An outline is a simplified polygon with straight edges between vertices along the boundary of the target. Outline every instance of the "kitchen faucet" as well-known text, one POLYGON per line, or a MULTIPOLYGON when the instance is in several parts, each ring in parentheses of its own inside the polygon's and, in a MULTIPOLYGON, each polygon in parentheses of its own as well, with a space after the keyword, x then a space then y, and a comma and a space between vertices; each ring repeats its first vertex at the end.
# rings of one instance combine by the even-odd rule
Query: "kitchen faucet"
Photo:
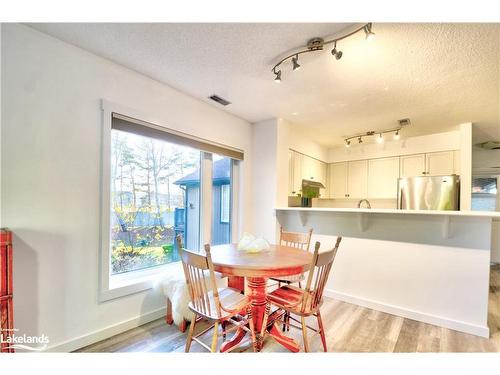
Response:
POLYGON ((371 207, 370 203, 367 199, 363 199, 359 201, 357 207, 360 208, 361 208, 361 206, 363 202, 366 202, 367 206, 367 208, 371 209, 371 207))

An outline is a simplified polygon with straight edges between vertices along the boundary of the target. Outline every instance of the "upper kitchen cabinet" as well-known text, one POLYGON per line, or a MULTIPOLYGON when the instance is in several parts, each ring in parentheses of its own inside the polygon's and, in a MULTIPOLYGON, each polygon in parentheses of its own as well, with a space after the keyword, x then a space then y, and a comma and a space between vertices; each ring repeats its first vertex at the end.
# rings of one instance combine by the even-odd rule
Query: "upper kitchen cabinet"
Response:
POLYGON ((368 198, 373 199, 382 199, 397 198, 397 185, 400 171, 399 164, 400 162, 399 157, 393 157, 389 158, 373 159, 368 161, 368 198))
POLYGON ((355 161, 335 163, 329 165, 329 190, 331 199, 343 199, 347 198, 360 199, 366 198, 367 194, 368 162, 367 160, 362 160, 360 161, 355 161))
POLYGON ((341 199, 347 197, 347 162, 337 163, 329 164, 329 194, 330 198, 335 199, 341 199))
POLYGON ((326 186, 327 184, 327 167, 326 163, 311 157, 289 149, 289 195, 296 195, 301 193, 303 179, 319 182, 326 186))
POLYGON ((306 155, 302 155, 302 175, 303 179, 311 180, 322 183, 326 186, 326 163, 325 163, 314 158, 310 157, 306 155))
POLYGON ((301 193, 302 185, 302 163, 303 155, 292 150, 289 150, 289 195, 296 195, 301 193))
POLYGON ((443 152, 437 152, 404 156, 400 156, 400 173, 401 177, 424 176, 431 176, 459 174, 459 169, 456 161, 458 158, 458 151, 445 151, 443 152))
POLYGON ((426 175, 434 176, 445 175, 450 175, 454 173, 454 151, 446 151, 444 152, 440 152, 430 153, 426 154, 426 175))
POLYGON ((425 158, 425 154, 418 154, 416 155, 408 155, 400 157, 400 177, 407 177, 420 176, 425 175, 425 165, 426 167, 425 158))
POLYGON ((348 198, 363 199, 367 197, 368 177, 368 160, 361 160, 359 161, 352 161, 348 162, 347 195, 348 198))

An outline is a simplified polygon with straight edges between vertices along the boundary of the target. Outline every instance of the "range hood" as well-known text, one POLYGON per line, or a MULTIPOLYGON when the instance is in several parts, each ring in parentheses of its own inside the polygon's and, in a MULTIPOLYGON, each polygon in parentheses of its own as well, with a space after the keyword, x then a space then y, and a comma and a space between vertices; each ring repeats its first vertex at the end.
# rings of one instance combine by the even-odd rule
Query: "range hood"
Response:
POLYGON ((323 188, 324 190, 325 186, 321 183, 316 181, 303 179, 302 182, 302 187, 311 188, 323 188))

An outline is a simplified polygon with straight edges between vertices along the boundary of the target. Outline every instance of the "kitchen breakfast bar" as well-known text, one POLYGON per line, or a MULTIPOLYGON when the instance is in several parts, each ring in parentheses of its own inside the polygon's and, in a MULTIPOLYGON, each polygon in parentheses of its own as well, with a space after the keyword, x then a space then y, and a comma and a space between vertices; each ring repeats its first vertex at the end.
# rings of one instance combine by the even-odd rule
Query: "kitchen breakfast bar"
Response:
POLYGON ((488 300, 492 219, 500 217, 500 213, 469 211, 424 211, 412 210, 284 207, 276 209, 277 221, 288 231, 303 231, 309 228, 314 228, 314 240, 320 241, 324 250, 334 244, 337 235, 343 236, 343 245, 336 258, 325 294, 336 299, 419 321, 484 337, 489 337, 488 318, 488 300))

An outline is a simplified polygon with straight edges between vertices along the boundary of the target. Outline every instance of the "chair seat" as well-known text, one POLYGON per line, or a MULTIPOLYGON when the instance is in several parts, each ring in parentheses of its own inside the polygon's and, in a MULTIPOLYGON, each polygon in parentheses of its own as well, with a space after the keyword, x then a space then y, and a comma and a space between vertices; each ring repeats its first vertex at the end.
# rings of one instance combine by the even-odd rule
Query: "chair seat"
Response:
POLYGON ((310 298, 308 303, 304 310, 302 310, 302 299, 305 292, 303 289, 290 285, 285 286, 281 287, 268 294, 268 298, 270 302, 279 307, 286 310, 298 315, 305 316, 313 314, 320 307, 321 303, 313 309, 311 307, 312 298, 310 298))
POLYGON ((282 276, 275 278, 271 278, 271 280, 272 280, 285 283, 297 283, 302 281, 305 280, 304 274, 296 274, 298 275, 282 276))
POLYGON ((213 291, 208 292, 208 297, 210 304, 210 312, 205 312, 201 311, 194 306, 192 302, 189 303, 189 308, 194 312, 210 320, 226 320, 245 308, 250 302, 249 298, 242 294, 238 290, 231 288, 219 288, 218 291, 220 302, 223 307, 228 310, 236 310, 233 314, 222 309, 221 310, 221 315, 219 318, 215 305, 215 300, 213 295, 213 291))

